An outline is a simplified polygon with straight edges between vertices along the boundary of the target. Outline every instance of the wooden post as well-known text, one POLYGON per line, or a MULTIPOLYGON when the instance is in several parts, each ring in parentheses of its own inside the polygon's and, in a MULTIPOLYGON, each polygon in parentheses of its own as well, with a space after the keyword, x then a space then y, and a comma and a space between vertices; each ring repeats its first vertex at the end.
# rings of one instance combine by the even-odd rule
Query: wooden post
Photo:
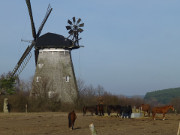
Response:
POLYGON ((180 121, 179 124, 177 135, 180 135, 180 121))
POLYGON ((8 103, 8 98, 4 98, 4 102, 3 111, 4 113, 8 113, 9 112, 8 103))
POLYGON ((25 108, 26 114, 28 111, 28 105, 26 103, 25 108))
POLYGON ((91 133, 91 135, 97 135, 97 133, 94 127, 94 124, 92 122, 89 126, 91 133))

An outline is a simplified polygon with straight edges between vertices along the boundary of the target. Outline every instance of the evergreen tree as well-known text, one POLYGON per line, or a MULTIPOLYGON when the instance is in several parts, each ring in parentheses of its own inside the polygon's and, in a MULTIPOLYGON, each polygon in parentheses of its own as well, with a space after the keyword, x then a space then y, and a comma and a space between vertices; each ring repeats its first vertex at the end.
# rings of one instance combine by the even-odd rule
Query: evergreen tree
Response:
POLYGON ((0 78, 0 90, 1 94, 14 94, 16 89, 15 86, 15 81, 17 77, 11 77, 11 73, 10 72, 7 74, 2 74, 0 78))

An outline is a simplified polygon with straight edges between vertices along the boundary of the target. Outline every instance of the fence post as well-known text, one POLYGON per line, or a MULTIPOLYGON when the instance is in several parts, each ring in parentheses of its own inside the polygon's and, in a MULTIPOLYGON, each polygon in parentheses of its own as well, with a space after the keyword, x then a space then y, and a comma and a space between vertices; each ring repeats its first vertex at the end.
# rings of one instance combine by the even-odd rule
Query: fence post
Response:
POLYGON ((91 135, 97 135, 97 132, 96 131, 93 123, 92 122, 89 126, 91 133, 91 135))
POLYGON ((177 135, 180 135, 180 121, 179 124, 177 135))

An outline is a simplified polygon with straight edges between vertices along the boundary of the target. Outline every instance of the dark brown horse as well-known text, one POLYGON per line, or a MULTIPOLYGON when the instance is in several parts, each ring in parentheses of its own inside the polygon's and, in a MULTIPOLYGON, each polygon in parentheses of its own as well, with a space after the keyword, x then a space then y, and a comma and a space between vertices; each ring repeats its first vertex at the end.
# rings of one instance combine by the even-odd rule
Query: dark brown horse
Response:
POLYGON ((110 117, 111 112, 112 113, 115 113, 116 112, 118 117, 122 115, 122 107, 119 105, 108 105, 107 108, 107 112, 110 117))
POLYGON ((142 104, 141 106, 141 110, 144 111, 144 118, 145 116, 146 111, 148 115, 149 118, 150 116, 150 112, 151 108, 149 104, 142 104))
POLYGON ((96 115, 104 116, 104 108, 103 104, 98 104, 100 105, 96 105, 96 115))
POLYGON ((68 115, 69 128, 72 128, 73 131, 75 121, 77 117, 74 111, 74 110, 68 114, 68 115))
POLYGON ((174 107, 171 105, 165 105, 167 106, 160 107, 156 107, 152 108, 152 117, 155 121, 155 117, 156 113, 159 113, 163 114, 163 120, 165 120, 165 115, 169 109, 173 110, 174 112, 174 107))
POLYGON ((93 113, 95 113, 97 116, 97 110, 96 106, 84 106, 83 109, 83 116, 88 112, 90 112, 93 117, 93 113))

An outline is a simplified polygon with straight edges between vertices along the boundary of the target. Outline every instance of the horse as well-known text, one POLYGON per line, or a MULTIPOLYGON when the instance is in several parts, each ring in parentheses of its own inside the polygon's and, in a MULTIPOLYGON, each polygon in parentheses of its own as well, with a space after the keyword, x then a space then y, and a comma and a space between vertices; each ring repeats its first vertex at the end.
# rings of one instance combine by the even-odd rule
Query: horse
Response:
POLYGON ((83 116, 88 112, 90 112, 93 117, 93 113, 95 113, 97 116, 97 110, 96 106, 84 106, 83 109, 83 116))
POLYGON ((122 118, 131 118, 132 110, 132 109, 131 105, 126 105, 128 106, 122 106, 121 109, 121 114, 122 118))
POLYGON ((68 114, 68 121, 69 125, 68 123, 69 128, 72 128, 73 131, 75 121, 77 117, 74 111, 74 110, 68 114))
POLYGON ((174 107, 171 105, 165 105, 167 106, 160 107, 156 107, 152 108, 152 117, 155 121, 155 117, 156 113, 159 113, 163 114, 163 120, 165 120, 165 115, 169 109, 173 110, 174 112, 174 107))
POLYGON ((99 104, 97 105, 96 106, 96 115, 100 114, 98 115, 103 116, 104 116, 104 108, 103 104, 99 104))
POLYGON ((141 106, 141 110, 144 111, 144 118, 145 116, 146 111, 148 115, 149 118, 150 116, 150 112, 151 108, 149 104, 142 104, 141 106))
POLYGON ((108 105, 107 108, 107 112, 109 116, 111 116, 109 115, 113 112, 116 112, 118 117, 119 116, 122 114, 122 109, 120 105, 108 105))

